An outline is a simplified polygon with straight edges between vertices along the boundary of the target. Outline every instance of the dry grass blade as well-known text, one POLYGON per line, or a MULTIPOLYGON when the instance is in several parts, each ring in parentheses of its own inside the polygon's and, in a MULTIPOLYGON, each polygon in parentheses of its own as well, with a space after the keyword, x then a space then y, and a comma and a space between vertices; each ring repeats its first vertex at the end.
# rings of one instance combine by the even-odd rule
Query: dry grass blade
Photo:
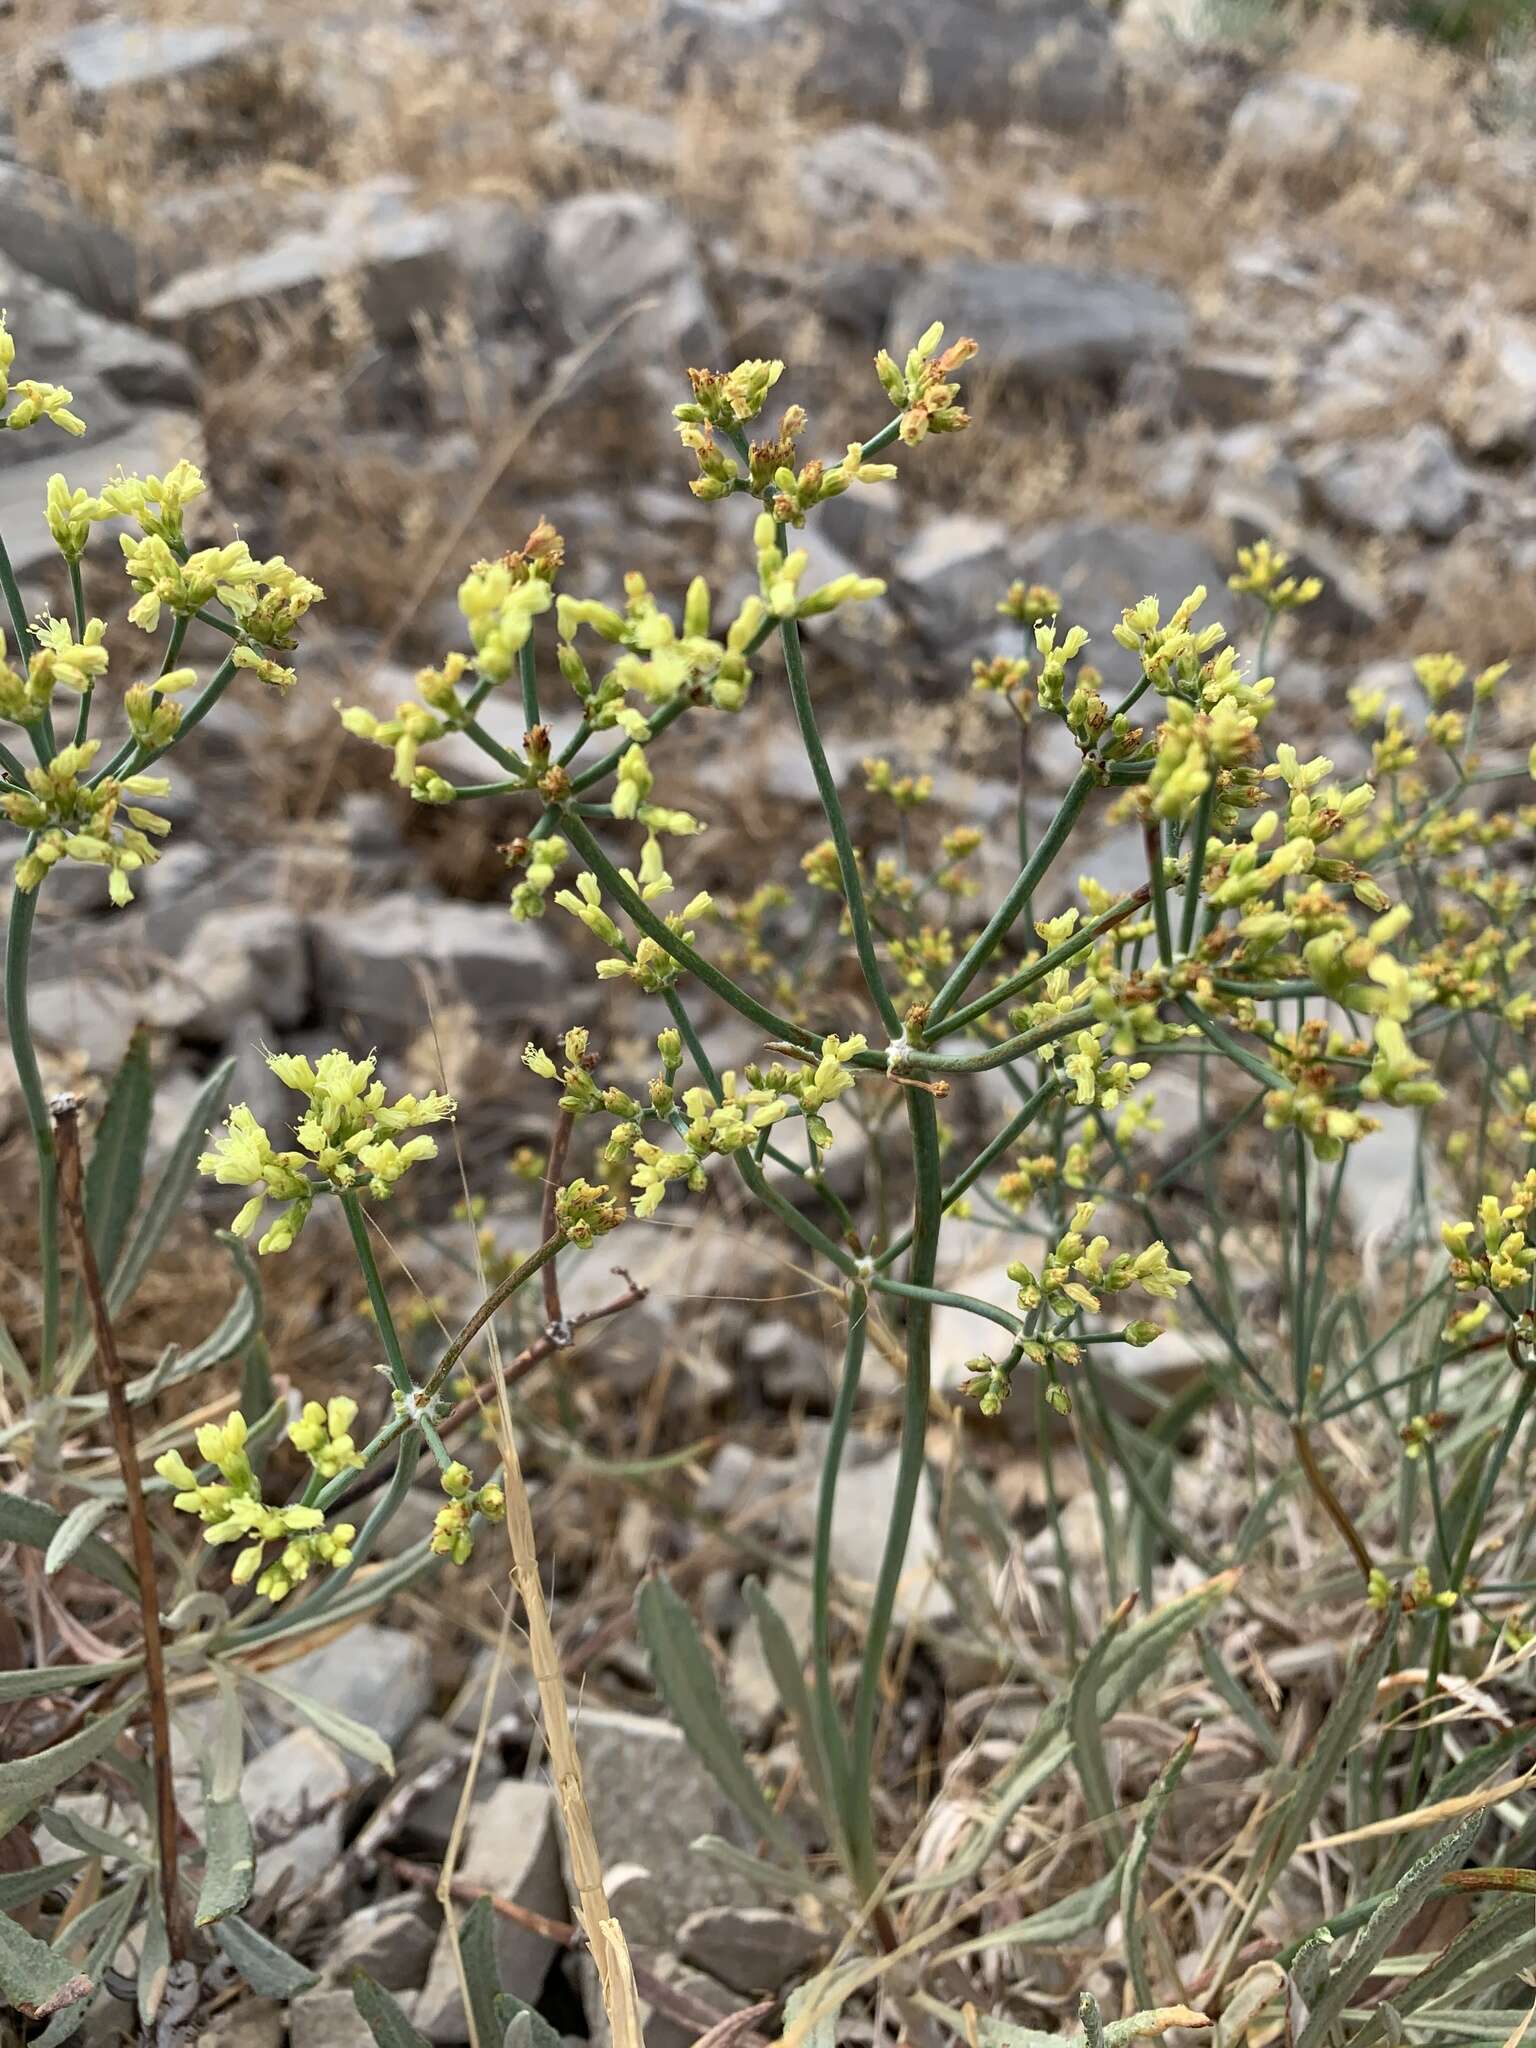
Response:
POLYGON ((1328 1836, 1311 1839, 1299 1845, 1298 1852, 1323 1853, 1361 1841, 1420 1830, 1495 1806, 1536 1782, 1536 1768, 1529 1772, 1474 1793, 1430 1803, 1405 1813, 1394 1815, 1328 1836))

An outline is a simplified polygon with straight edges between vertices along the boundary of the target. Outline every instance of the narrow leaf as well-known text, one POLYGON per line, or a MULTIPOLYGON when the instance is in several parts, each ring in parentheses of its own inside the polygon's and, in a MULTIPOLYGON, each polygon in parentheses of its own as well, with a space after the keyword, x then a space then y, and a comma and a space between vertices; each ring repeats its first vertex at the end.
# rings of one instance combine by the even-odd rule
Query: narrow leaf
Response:
POLYGON ((196 1909, 196 1924, 203 1928, 241 1911, 249 1903, 255 1879, 255 1848, 252 1826, 239 1797, 211 1800, 206 1806, 204 1826, 205 1866, 196 1909))
POLYGON ((495 1950, 495 1914, 489 1897, 483 1896, 474 1901, 458 1926, 458 1948, 474 2038, 481 2043, 494 2045, 501 2030, 497 2025, 496 2008, 499 1985, 499 1972, 495 1950))
POLYGON ((1107 1839, 1119 1849, 1122 1837, 1115 1809, 1116 1803, 1104 1750, 1098 1699, 1104 1662, 1116 1638, 1122 1634, 1132 1611, 1132 1600, 1127 1600, 1110 1616, 1106 1626, 1086 1654, 1074 1678, 1068 1697, 1067 1717, 1073 1748, 1073 1759, 1090 1819, 1101 1824, 1107 1839))
MULTIPOLYGON (((134 1871, 127 1882, 116 1892, 100 1900, 66 1928, 55 1943, 56 1951, 73 1953, 86 1944, 80 1973, 94 1984, 116 1956, 137 1911, 144 1884, 143 1871, 134 1871)), ((71 2006, 58 2011, 30 2048, 61 2048, 61 2044, 74 2039, 80 2025, 80 2014, 71 2006)))
POLYGON ((1395 1937, 1401 1932, 1443 1872, 1458 1866, 1469 1852, 1480 1829, 1484 1815, 1473 1814, 1448 1832, 1418 1859, 1371 1916, 1344 1962, 1335 1970, 1297 2039, 1296 2048, 1312 2048, 1325 2040, 1347 2006, 1352 2003, 1395 1937))
POLYGON ((32 1868, 0 1876, 0 1911, 9 1911, 32 1902, 60 1885, 84 1866, 88 1859, 81 1855, 39 1865, 32 1868))
POLYGON ((562 2038, 558 2031, 534 2008, 511 1992, 499 1992, 495 2004, 496 2021, 501 2048, 562 2048, 562 2038))
POLYGON ((83 1184, 86 1221, 103 1282, 110 1281, 139 1199, 154 1096, 147 1030, 136 1027, 123 1060, 111 1084, 83 1184))
POLYGON ((258 1998, 288 1999, 313 1986, 318 1980, 316 1974, 238 1917, 232 1915, 213 1924, 213 1936, 219 1947, 258 1998))
POLYGON ((148 1903, 136 1987, 138 2015, 144 2027, 149 2030, 158 2014, 165 1991, 171 1960, 163 1907, 157 1891, 152 1891, 148 1903))
POLYGON ((1168 1760, 1146 1798, 1133 1833, 1122 1874, 1120 1900, 1123 1928, 1122 1941, 1135 1998, 1142 2007, 1151 2006, 1151 1993, 1138 1924, 1141 1882, 1157 1827, 1197 1743, 1200 1731, 1197 1723, 1168 1760))
POLYGON ((76 1968, 69 1960, 19 1926, 9 1915, 0 1914, 0 2005, 13 2007, 27 2018, 45 2018, 90 1997, 94 1987, 91 1979, 76 1968))
POLYGON ((782 2048, 836 2048, 836 2023, 844 2000, 832 1992, 825 1979, 818 1978, 798 1988, 785 2003, 782 2048))
POLYGON ((391 1748, 375 1730, 267 1672, 247 1671, 243 1675, 251 1682, 283 1699, 332 1742, 389 1776, 394 1776, 395 1766, 391 1748))
POLYGON ((44 1560, 45 1573, 52 1575, 68 1564, 85 1541, 94 1531, 120 1504, 111 1497, 91 1497, 78 1502, 65 1516, 48 1544, 44 1560))
POLYGON ((729 1722, 709 1660, 686 1607, 663 1577, 656 1573, 644 1581, 636 1600, 637 1621, 657 1685, 690 1743, 726 1795, 756 1831, 781 1846, 793 1842, 782 1819, 770 1807, 746 1760, 739 1740, 729 1722))
POLYGON ((819 1811, 832 1834, 842 1834, 847 1803, 837 1783, 832 1761, 826 1754, 821 1728, 814 1712, 801 1661, 784 1620, 759 1581, 750 1577, 743 1587, 744 1599, 753 1617, 766 1664, 782 1704, 796 1731, 797 1744, 819 1811))
POLYGON ((96 1664, 75 1664, 41 1667, 0 1672, 0 1703, 60 1693, 84 1686, 101 1684, 137 1669, 143 1661, 141 1654, 96 1664))
MULTIPOLYGON (((66 1517, 45 1503, 12 1493, 0 1493, 0 1541, 15 1542, 46 1553, 66 1517)), ((129 1565, 102 1540, 88 1533, 76 1547, 74 1560, 79 1567, 136 1599, 137 1584, 129 1565)))
POLYGON ((97 1721, 89 1723, 74 1735, 44 1750, 0 1764, 0 1836, 8 1831, 46 1799, 50 1793, 112 1745, 138 1709, 138 1702, 131 1699, 97 1721))
POLYGON ((358 2011, 368 2027, 377 2048, 432 2048, 429 2040, 412 2025, 394 1997, 373 1979, 360 1972, 354 1977, 351 1988, 358 2011))

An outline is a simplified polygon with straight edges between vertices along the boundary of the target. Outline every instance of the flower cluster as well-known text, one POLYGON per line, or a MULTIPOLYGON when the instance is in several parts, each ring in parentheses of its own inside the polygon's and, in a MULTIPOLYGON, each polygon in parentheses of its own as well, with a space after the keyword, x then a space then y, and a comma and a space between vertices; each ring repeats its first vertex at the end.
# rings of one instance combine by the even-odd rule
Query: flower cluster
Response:
POLYGON ((403 1096, 389 1103, 384 1083, 374 1078, 375 1056, 358 1061, 335 1049, 313 1063, 302 1055, 268 1054, 267 1065, 283 1085, 301 1095, 308 1105, 293 1130, 300 1149, 278 1151, 247 1105, 232 1106, 224 1133, 199 1160, 199 1170, 224 1185, 257 1188, 230 1226, 237 1235, 248 1235, 259 1226, 269 1200, 283 1205, 257 1245, 261 1254, 289 1250, 307 1219, 316 1194, 325 1188, 342 1195, 357 1190, 385 1200, 411 1165, 436 1156, 436 1140, 423 1134, 400 1141, 401 1134, 453 1117, 456 1105, 445 1095, 403 1096))
MULTIPOLYGON (((355 1526, 343 1523, 327 1529, 322 1509, 300 1504, 278 1507, 263 1501, 261 1482, 249 1459, 246 1418, 236 1409, 220 1424, 205 1424, 195 1433, 198 1456, 218 1474, 217 1479, 205 1483, 179 1451, 168 1451, 155 1460, 155 1471, 175 1488, 174 1506, 204 1522, 204 1541, 211 1545, 243 1543, 230 1571, 233 1584, 243 1585, 254 1579, 257 1592, 277 1604, 318 1565, 341 1568, 351 1563, 355 1526), (268 1545, 282 1546, 273 1560, 266 1563, 268 1545)), ((297 1443, 304 1424, 295 1424, 289 1433, 297 1443)), ((326 1411, 314 1402, 304 1411, 318 1410, 325 1425, 326 1411)), ((332 1403, 331 1407, 356 1409, 353 1403, 332 1403)), ((344 1462, 359 1465, 362 1459, 350 1455, 344 1462)))
POLYGON ((135 799, 165 797, 170 787, 168 779, 138 774, 89 780, 89 772, 101 742, 90 740, 59 749, 48 762, 26 769, 26 791, 8 789, 0 798, 0 811, 32 836, 14 871, 16 887, 26 892, 37 889, 56 862, 67 859, 107 869, 109 897, 120 908, 132 900, 131 875, 160 857, 155 841, 169 832, 169 822, 135 799))
POLYGON ((876 357, 876 367, 883 389, 901 415, 899 434, 904 445, 915 446, 930 433, 958 432, 970 425, 969 416, 957 402, 959 388, 953 374, 976 355, 979 344, 968 338, 959 339, 938 354, 944 331, 943 323, 934 321, 909 352, 901 368, 883 348, 876 357))
POLYGON ((473 1550, 473 1522, 477 1515, 489 1520, 501 1520, 505 1514, 505 1495, 501 1486, 493 1484, 477 1487, 468 1468, 461 1463, 454 1462, 441 1471, 440 1482, 443 1490, 448 1496, 447 1504, 436 1514, 430 1548, 434 1554, 447 1556, 454 1565, 461 1566, 469 1561, 473 1550))
POLYGON ((4 315, 0 312, 0 424, 13 431, 23 431, 46 418, 68 433, 77 437, 86 431, 86 423, 68 409, 72 402, 72 393, 63 387, 30 379, 15 379, 10 374, 15 361, 15 341, 6 328, 4 315))

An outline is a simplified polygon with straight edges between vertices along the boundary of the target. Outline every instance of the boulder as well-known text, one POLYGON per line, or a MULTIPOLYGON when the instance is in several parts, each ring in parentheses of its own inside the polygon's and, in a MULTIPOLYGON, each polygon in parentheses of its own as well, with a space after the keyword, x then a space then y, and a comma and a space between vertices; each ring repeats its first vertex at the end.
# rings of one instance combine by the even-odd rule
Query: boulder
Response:
POLYGON ((353 1018, 361 1040, 398 1048, 426 1024, 429 1013, 428 993, 437 1005, 451 1001, 467 1003, 482 1023, 504 1027, 546 1018, 558 1010, 557 1022, 571 1022, 570 967, 557 939, 539 923, 515 921, 503 905, 459 902, 411 890, 380 897, 362 909, 327 913, 315 919, 317 1001, 328 1014, 353 1018))
POLYGON ((967 335, 977 339, 981 352, 972 374, 996 378, 1015 392, 1036 393, 1083 384, 1118 384, 1131 369, 1160 358, 1177 359, 1183 352, 1189 332, 1189 312, 1181 293, 1135 272, 1013 261, 990 261, 965 258, 921 269, 899 292, 891 316, 889 347, 898 360, 935 318, 943 318, 949 338, 967 335))
POLYGON ((298 1026, 309 1008, 311 984, 309 950, 305 920, 284 905, 276 904, 230 908, 198 924, 185 951, 157 979, 152 1001, 154 1022, 188 1039, 215 1044, 228 1043, 242 1019, 257 1014, 281 1031, 298 1026))
POLYGON ((1505 457, 1528 454, 1536 449, 1536 322, 1495 313, 1478 321, 1465 354, 1444 399, 1444 415, 1465 446, 1474 454, 1505 457))
POLYGON ((936 653, 958 651, 993 635, 997 622, 995 606, 1005 594, 1013 574, 1017 551, 1002 521, 964 511, 939 515, 926 522, 897 560, 892 577, 892 593, 925 647, 936 653))
POLYGON ((724 347, 720 323, 709 300, 692 231, 680 215, 659 199, 632 192, 588 192, 556 203, 543 216, 539 274, 546 315, 553 337, 568 348, 596 347, 590 368, 610 375, 639 348, 646 359, 669 367, 713 363, 724 347))
POLYGON ((929 212, 944 202, 944 170, 934 152, 918 138, 869 122, 859 122, 831 130, 811 142, 794 160, 795 175, 805 204, 820 218, 832 223, 855 224, 873 213, 913 218, 929 212))
POLYGON ((1222 618, 1225 576, 1221 563, 1198 536, 1135 523, 1080 520, 1040 529, 1016 544, 1011 574, 1060 592, 1064 625, 1083 624, 1091 638, 1083 659, 1100 668, 1112 690, 1122 692, 1140 678, 1139 662, 1110 637, 1123 612, 1148 595, 1158 595, 1165 618, 1196 586, 1204 585, 1211 594, 1203 619, 1222 618))
POLYGON ((158 24, 111 14, 102 19, 70 29, 47 49, 44 60, 60 68, 75 93, 84 101, 98 101, 122 91, 141 92, 163 86, 188 87, 194 79, 216 70, 231 68, 248 59, 261 47, 254 30, 233 24, 199 23, 158 24))
POLYGON ((247 1765, 241 1783, 241 1798, 260 1843, 256 1874, 258 1892, 264 1895, 283 1885, 283 1895, 290 1905, 305 1895, 333 1868, 342 1849, 344 1813, 352 1783, 345 1758, 337 1747, 308 1726, 293 1729, 247 1765))
POLYGON ((18 164, 0 164, 0 253, 31 275, 63 291, 95 313, 117 319, 131 319, 138 304, 139 260, 133 245, 119 230, 87 217, 62 182, 18 164))
POLYGON ((827 1939, 793 1915, 765 1906, 722 1906, 705 1909, 691 1916, 678 1931, 678 1955, 726 1987, 746 1995, 775 1995, 823 1949, 827 1939))
POLYGON ((1319 450, 1304 471, 1316 502, 1337 523, 1360 531, 1391 537, 1414 533, 1430 540, 1447 540, 1467 522, 1476 504, 1476 488, 1442 427, 1421 421, 1405 433, 1335 445, 1319 450))
MULTIPOLYGON (((287 1687, 364 1725, 394 1749, 429 1708, 432 1690, 430 1649, 419 1636, 367 1622, 285 1666, 282 1676, 287 1687)), ((354 1776, 367 1776, 369 1768, 360 1758, 347 1758, 354 1776)))
MULTIPOLYGON (((156 327, 187 337, 194 347, 207 349, 228 322, 266 319, 276 309, 291 311, 316 306, 327 289, 350 281, 355 285, 365 317, 379 342, 409 342, 422 315, 452 300, 463 275, 461 227, 451 208, 416 209, 405 180, 383 179, 335 193, 320 224, 281 234, 253 253, 209 262, 181 273, 154 293, 144 307, 144 318, 156 327)), ((521 216, 512 214, 503 223, 510 240, 521 216)))
POLYGON ((800 73, 800 93, 806 104, 839 107, 882 122, 922 114, 941 122, 964 120, 992 129, 1028 121, 1069 132, 1109 118, 1119 101, 1123 76, 1107 13, 1081 0, 951 0, 939 10, 920 0, 664 0, 660 34, 670 47, 672 80, 728 85, 755 58, 800 73))
POLYGON ((432 1900, 419 1892, 406 1892, 372 1903, 344 1919, 327 1940, 324 1962, 325 1974, 339 1984, 349 1984, 355 1971, 363 1971, 392 1993, 413 1990, 422 1984, 433 1956, 440 1913, 432 1900))
POLYGON ((674 1931, 690 1913, 712 1904, 749 1901, 745 1880, 695 1852, 692 1846, 701 1835, 731 1832, 722 1795, 680 1731, 662 1719, 584 1708, 577 1719, 576 1740, 598 1848, 605 1861, 636 1863, 653 1874, 659 1885, 648 1906, 642 1889, 626 1919, 624 1932, 631 1945, 640 1951, 666 1948, 674 1931))

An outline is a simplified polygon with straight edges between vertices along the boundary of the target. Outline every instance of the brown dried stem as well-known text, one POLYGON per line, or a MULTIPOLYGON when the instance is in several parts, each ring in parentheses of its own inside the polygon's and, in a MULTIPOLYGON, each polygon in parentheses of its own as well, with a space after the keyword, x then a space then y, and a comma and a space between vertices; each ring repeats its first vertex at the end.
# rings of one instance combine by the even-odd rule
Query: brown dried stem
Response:
POLYGON ((153 1543, 121 1358, 84 1213, 78 1099, 66 1093, 51 1103, 51 1115, 58 1162, 60 1203, 73 1241, 93 1328, 115 1450, 124 1489, 132 1558, 138 1583, 154 1781, 161 1898, 171 1960, 177 1960, 186 1953, 185 1926, 178 1881, 179 1821, 175 1798, 163 1643, 159 1620, 153 1543))

